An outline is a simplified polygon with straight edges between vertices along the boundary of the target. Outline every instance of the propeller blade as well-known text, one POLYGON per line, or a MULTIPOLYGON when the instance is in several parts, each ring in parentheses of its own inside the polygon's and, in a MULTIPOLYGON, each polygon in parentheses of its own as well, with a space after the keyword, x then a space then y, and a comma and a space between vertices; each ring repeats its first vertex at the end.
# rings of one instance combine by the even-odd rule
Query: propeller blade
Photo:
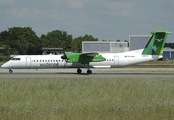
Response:
POLYGON ((66 53, 64 51, 64 55, 61 56, 62 59, 67 59, 66 53))
POLYGON ((63 59, 67 59, 66 55, 64 55, 60 57, 63 59))

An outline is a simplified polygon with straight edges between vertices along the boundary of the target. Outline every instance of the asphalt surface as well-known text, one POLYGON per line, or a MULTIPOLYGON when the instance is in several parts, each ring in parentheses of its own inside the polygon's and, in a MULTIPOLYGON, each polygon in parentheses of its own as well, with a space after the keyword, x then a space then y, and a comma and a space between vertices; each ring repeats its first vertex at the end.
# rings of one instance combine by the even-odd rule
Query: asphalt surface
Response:
POLYGON ((82 69, 82 74, 78 74, 76 73, 76 69, 41 69, 37 70, 33 69, 30 70, 26 69, 15 69, 14 68, 13 73, 9 73, 8 70, 9 69, 0 69, 0 79, 3 78, 124 78, 147 77, 152 77, 150 78, 157 77, 164 77, 174 79, 174 68, 116 68, 114 69, 91 69, 93 73, 89 75, 86 74, 86 69, 82 69))

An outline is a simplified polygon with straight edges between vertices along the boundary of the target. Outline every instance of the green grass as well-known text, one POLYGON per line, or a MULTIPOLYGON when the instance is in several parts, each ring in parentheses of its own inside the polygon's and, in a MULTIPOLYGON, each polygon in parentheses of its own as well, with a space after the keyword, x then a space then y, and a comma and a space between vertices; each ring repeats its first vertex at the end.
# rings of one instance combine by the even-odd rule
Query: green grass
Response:
POLYGON ((36 120, 77 120, 114 120, 119 119, 128 120, 147 120, 151 119, 156 120, 169 120, 174 118, 174 78, 120 78, 110 79, 112 78, 104 79, 98 78, 60 79, 43 79, 0 79, 0 119, 5 120, 31 120, 29 119, 36 120))

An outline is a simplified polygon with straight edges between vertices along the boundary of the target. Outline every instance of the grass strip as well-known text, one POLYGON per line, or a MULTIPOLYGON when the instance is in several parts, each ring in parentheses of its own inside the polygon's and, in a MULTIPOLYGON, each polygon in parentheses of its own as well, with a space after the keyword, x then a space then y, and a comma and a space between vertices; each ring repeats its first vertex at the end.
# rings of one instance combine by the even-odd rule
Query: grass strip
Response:
POLYGON ((133 119, 145 120, 151 119, 155 120, 164 119, 174 119, 174 79, 168 78, 148 78, 143 78, 110 78, 106 79, 98 78, 88 78, 54 79, 0 79, 0 119, 7 119, 18 120, 22 119, 29 120, 31 119, 36 120, 49 120, 58 119, 62 120, 69 119, 89 120, 93 119, 95 120, 99 120, 124 119, 122 120, 133 119))

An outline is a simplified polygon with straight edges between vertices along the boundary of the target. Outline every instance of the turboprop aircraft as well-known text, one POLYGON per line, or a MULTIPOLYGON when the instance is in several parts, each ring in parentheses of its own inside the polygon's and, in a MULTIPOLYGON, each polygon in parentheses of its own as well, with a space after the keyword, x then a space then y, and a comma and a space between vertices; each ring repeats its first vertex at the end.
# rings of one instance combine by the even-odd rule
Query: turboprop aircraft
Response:
POLYGON ((5 63, 0 67, 8 69, 10 73, 13 73, 12 69, 35 69, 62 68, 77 68, 77 72, 78 74, 82 73, 81 67, 82 68, 87 68, 87 74, 91 74, 93 72, 89 69, 92 68, 114 68, 126 66, 140 63, 155 60, 157 60, 163 57, 162 55, 162 51, 168 35, 171 32, 167 31, 155 31, 151 32, 152 36, 147 44, 144 49, 140 49, 126 52, 118 53, 100 53, 96 52, 86 53, 66 53, 59 55, 19 55, 14 57, 10 60, 5 63))

